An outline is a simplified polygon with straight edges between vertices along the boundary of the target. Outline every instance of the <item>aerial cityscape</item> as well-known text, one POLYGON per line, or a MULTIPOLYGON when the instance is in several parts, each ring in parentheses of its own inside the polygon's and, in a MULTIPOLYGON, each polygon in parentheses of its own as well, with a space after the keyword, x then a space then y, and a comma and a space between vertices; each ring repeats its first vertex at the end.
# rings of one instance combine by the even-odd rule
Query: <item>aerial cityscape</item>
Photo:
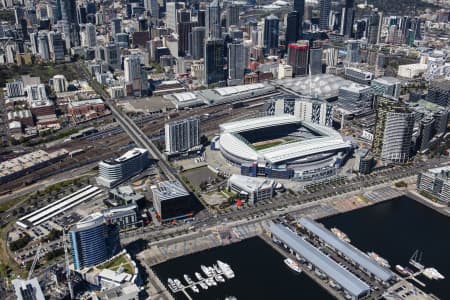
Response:
POLYGON ((0 0, 0 299, 39 300, 49 299, 120 300, 352 299, 421 300, 450 299, 450 40, 450 0, 205 0, 0 0))

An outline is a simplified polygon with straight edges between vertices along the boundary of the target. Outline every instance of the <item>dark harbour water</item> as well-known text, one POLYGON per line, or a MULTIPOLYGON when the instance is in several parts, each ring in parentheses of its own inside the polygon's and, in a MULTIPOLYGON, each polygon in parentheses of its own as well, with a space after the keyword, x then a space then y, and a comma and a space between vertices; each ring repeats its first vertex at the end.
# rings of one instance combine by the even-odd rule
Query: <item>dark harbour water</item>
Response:
MULTIPOLYGON (((431 292, 442 299, 450 299, 450 219, 415 201, 405 197, 320 220, 327 227, 337 227, 346 233, 350 238, 355 246, 365 251, 374 251, 388 260, 392 266, 399 264, 407 267, 409 258, 416 249, 423 251, 422 263, 436 268, 447 278, 439 281, 431 281, 422 276, 418 278, 427 284, 426 291, 431 292)), ((306 274, 296 274, 284 265, 282 256, 259 238, 253 238, 229 246, 212 249, 168 261, 153 268, 164 284, 168 277, 177 278, 184 282, 183 274, 189 274, 194 280, 194 272, 200 272, 200 264, 211 265, 218 259, 229 263, 235 272, 236 277, 206 291, 201 290, 199 294, 188 293, 195 299, 223 299, 227 296, 234 296, 240 299, 334 299, 328 293, 313 281, 306 274)), ((175 299, 187 299, 182 293, 176 293, 175 299)))

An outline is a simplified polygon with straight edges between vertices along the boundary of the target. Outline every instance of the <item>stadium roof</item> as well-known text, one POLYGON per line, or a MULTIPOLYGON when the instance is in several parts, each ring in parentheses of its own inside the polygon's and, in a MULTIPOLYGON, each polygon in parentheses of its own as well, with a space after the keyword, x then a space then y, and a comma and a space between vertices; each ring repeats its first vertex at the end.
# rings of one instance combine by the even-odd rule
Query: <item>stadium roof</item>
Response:
POLYGON ((372 259, 362 252, 349 244, 343 241, 324 227, 323 225, 319 224, 308 218, 303 217, 298 220, 298 223, 316 235, 321 239, 334 248, 341 252, 346 256, 358 264, 376 277, 384 281, 388 281, 393 278, 394 274, 388 269, 380 265, 372 259))
POLYGON ((275 84, 282 86, 300 94, 318 98, 322 99, 326 99, 338 96, 339 88, 344 86, 348 86, 352 84, 352 82, 331 74, 321 74, 317 75, 311 75, 311 85, 310 82, 309 77, 301 77, 285 79, 277 80, 274 81, 275 84))
POLYGON ((291 115, 285 114, 286 115, 268 116, 257 118, 253 118, 231 122, 220 124, 220 131, 223 132, 233 133, 234 132, 245 132, 245 131, 277 126, 278 125, 283 125, 291 123, 299 123, 300 121, 298 118, 291 115))
POLYGON ((318 268, 344 289, 352 295, 357 297, 366 293, 370 290, 369 286, 337 263, 322 253, 318 249, 283 225, 272 223, 270 226, 270 231, 279 239, 293 250, 303 257, 308 261, 318 268))
POLYGON ((286 115, 269 116, 244 120, 221 124, 220 127, 221 134, 220 139, 220 144, 223 149, 229 153, 246 160, 256 161, 259 158, 263 158, 272 163, 279 163, 285 161, 326 152, 334 151, 351 147, 351 143, 344 140, 338 132, 329 127, 309 122, 299 120, 298 118, 291 115, 285 114, 286 115), (321 137, 283 144, 258 151, 253 148, 239 133, 240 132, 289 124, 298 123, 310 130, 320 135, 321 137))

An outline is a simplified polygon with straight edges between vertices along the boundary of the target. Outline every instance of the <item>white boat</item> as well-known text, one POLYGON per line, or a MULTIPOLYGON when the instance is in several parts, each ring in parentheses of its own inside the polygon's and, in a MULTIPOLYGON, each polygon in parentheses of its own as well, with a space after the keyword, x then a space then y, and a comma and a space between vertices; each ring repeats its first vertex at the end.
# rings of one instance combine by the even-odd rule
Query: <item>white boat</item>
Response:
POLYGON ((199 282, 200 287, 205 290, 207 290, 208 289, 208 285, 204 282, 199 282))
POLYGON ((174 281, 170 278, 168 278, 168 284, 169 288, 173 290, 177 290, 178 289, 174 281))
POLYGON ((299 273, 303 272, 302 271, 298 263, 293 260, 289 258, 286 258, 284 261, 285 264, 291 269, 299 273))
POLYGON ((215 281, 220 282, 225 282, 225 279, 220 275, 218 274, 214 276, 215 281))
POLYGON ((440 273, 434 268, 427 268, 423 271, 423 275, 430 279, 438 280, 441 279, 445 279, 445 276, 444 276, 440 273))
POLYGON ((380 256, 376 253, 372 251, 367 253, 369 257, 373 259, 379 264, 384 267, 389 268, 391 267, 388 261, 380 256))
POLYGON ((190 285, 194 283, 192 279, 188 275, 184 274, 183 276, 188 285, 190 285))
POLYGON ((215 264, 214 263, 213 267, 216 273, 219 274, 223 274, 222 270, 215 264))
POLYGON ((410 274, 405 270, 405 268, 400 265, 396 265, 395 268, 400 274, 406 276, 410 274))
POLYGON ((217 286, 217 282, 211 277, 211 278, 206 279, 209 280, 210 284, 213 286, 217 286))
POLYGON ((331 228, 331 232, 335 234, 338 238, 346 242, 350 243, 351 241, 347 235, 343 232, 337 228, 333 227, 335 228, 331 228))
POLYGON ((209 287, 214 285, 213 284, 211 281, 211 278, 206 278, 204 282, 205 282, 209 287))
POLYGON ((216 272, 214 268, 212 267, 208 267, 208 268, 210 272, 210 275, 211 273, 213 277, 214 276, 216 275, 216 272))
POLYGON ((195 272, 195 274, 194 274, 199 281, 203 281, 204 279, 200 273, 199 272, 195 272))
POLYGON ((201 269, 203 272, 207 277, 211 277, 212 275, 209 268, 204 265, 201 265, 201 269))
POLYGON ((180 280, 176 279, 174 279, 174 282, 177 288, 179 289, 183 289, 184 287, 184 286, 181 282, 180 280))
POLYGON ((197 286, 195 285, 193 285, 190 287, 193 292, 195 293, 199 293, 199 290, 197 286))
POLYGON ((220 268, 227 279, 231 279, 235 277, 234 271, 233 271, 229 265, 219 260, 217 262, 219 268, 220 268))

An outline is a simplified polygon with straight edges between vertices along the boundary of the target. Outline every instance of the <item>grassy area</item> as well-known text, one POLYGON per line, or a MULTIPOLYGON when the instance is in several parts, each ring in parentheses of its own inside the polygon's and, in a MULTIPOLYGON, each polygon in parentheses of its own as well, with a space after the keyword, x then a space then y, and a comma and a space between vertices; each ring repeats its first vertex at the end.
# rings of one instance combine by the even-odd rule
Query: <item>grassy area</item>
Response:
POLYGON ((358 195, 357 197, 362 201, 366 203, 369 203, 369 199, 367 198, 363 195, 358 195))
POLYGON ((4 65, 0 66, 0 87, 4 87, 7 82, 12 80, 22 75, 27 75, 40 77, 42 83, 47 83, 54 75, 61 74, 65 75, 66 79, 69 81, 80 78, 80 76, 73 66, 69 64, 61 64, 57 65, 49 64, 32 64, 30 65, 24 65, 20 66, 12 65, 4 65))
POLYGON ((425 191, 419 191, 420 194, 425 197, 432 201, 436 202, 440 199, 439 198, 425 191))
POLYGON ((99 269, 109 269, 115 271, 122 265, 124 271, 130 274, 134 274, 133 268, 131 264, 128 260, 125 255, 121 255, 111 260, 96 267, 99 269))
POLYGON ((275 141, 262 144, 257 145, 253 145, 254 149, 258 151, 266 149, 277 146, 284 143, 286 141, 282 141, 279 140, 275 141))
POLYGON ((16 203, 16 199, 12 199, 12 200, 5 202, 1 203, 0 206, 0 213, 2 213, 8 210, 14 206, 17 202, 16 203))

